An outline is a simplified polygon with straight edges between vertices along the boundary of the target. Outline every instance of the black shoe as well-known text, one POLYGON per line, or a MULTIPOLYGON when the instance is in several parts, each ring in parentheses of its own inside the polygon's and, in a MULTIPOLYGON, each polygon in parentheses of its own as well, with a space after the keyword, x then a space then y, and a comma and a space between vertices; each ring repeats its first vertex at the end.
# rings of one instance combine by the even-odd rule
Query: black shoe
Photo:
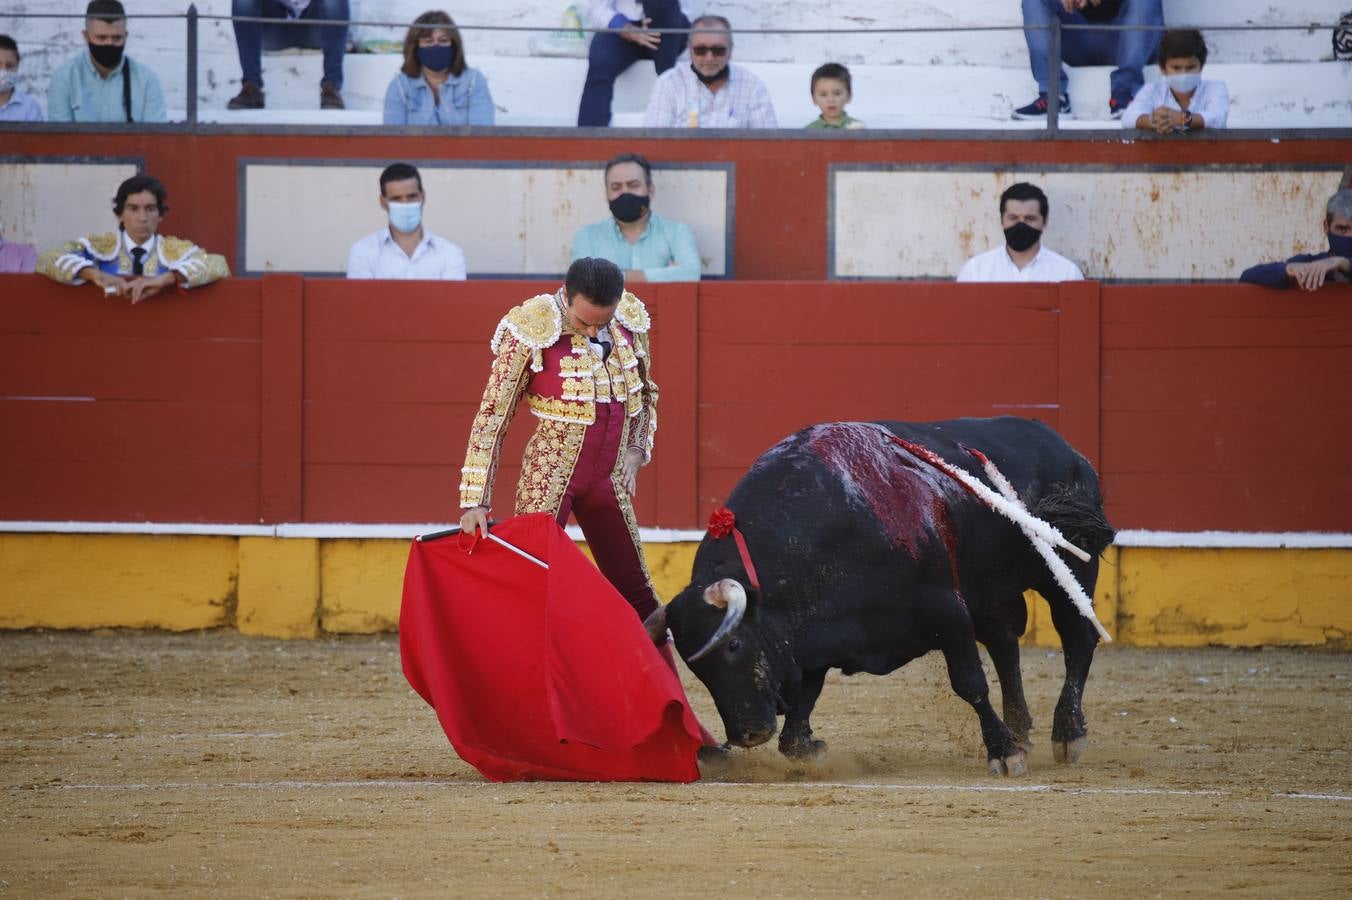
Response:
POLYGON ((260 86, 248 81, 243 81, 240 93, 228 101, 227 108, 232 110, 249 109, 265 109, 265 95, 260 86))
POLYGON ((332 84, 325 83, 321 84, 320 108, 326 110, 341 110, 346 108, 340 90, 332 84))
MULTIPOLYGON (((1025 120, 1043 118, 1047 115, 1049 105, 1046 93, 1042 93, 1032 102, 1013 111, 1011 118, 1025 120)), ((1059 113, 1064 116, 1069 115, 1071 110, 1068 96, 1063 94, 1059 99, 1059 113)))
POLYGON ((1129 99, 1125 101, 1115 97, 1109 99, 1109 110, 1110 118, 1114 120, 1120 120, 1125 110, 1130 103, 1129 99))

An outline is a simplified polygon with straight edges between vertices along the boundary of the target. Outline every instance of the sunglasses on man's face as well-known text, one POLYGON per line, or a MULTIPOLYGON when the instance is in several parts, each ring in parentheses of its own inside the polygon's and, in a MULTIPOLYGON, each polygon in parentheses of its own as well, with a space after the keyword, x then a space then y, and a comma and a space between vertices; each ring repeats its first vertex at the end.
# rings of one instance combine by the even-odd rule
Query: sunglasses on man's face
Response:
POLYGON ((716 58, 721 58, 727 55, 730 47, 723 45, 695 46, 692 45, 690 49, 692 55, 699 57, 710 55, 716 58))

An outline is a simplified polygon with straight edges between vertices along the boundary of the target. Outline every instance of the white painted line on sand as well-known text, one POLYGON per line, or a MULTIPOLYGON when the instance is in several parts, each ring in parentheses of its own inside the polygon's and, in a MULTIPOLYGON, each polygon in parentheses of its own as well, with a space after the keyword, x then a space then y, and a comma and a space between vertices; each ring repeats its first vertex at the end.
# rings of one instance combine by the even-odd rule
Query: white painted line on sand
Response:
MULTIPOLYGON (((845 782, 712 782, 704 781, 685 786, 674 784, 670 787, 688 787, 693 790, 728 789, 780 789, 803 790, 821 789, 910 793, 1042 794, 1080 796, 1142 796, 1231 797, 1235 792, 1219 789, 1119 788, 1073 787, 1044 784, 1012 785, 981 785, 845 782)), ((55 783, 26 785, 21 788, 72 791, 192 791, 349 789, 372 788, 437 788, 504 789, 510 787, 501 783, 472 781, 371 779, 322 781, 308 780, 136 783, 118 784, 80 783, 55 783)), ((1275 791, 1270 796, 1281 799, 1325 801, 1352 801, 1352 795, 1275 791)), ((572 784, 567 782, 520 782, 516 784, 534 787, 572 784)), ((616 784, 646 784, 661 788, 661 783, 613 783, 616 784)))

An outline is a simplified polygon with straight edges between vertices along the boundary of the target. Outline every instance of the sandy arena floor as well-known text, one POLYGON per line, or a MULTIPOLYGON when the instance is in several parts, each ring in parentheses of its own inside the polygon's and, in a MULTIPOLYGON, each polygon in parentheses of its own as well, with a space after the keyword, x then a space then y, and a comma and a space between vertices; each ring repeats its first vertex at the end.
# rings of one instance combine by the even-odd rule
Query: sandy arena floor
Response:
MULTIPOLYGON (((722 773, 695 785, 489 784, 454 755, 429 709, 406 687, 394 636, 310 642, 246 639, 236 634, 0 633, 0 895, 469 896, 866 896, 1137 897, 1162 895, 1347 896, 1352 884, 1352 654, 1291 651, 1099 651, 1088 691, 1091 747, 1074 767, 1053 764, 1046 733, 1061 678, 1061 656, 1036 649, 1025 654, 1025 684, 1038 726, 1030 775, 1011 780, 986 776, 975 716, 949 692, 939 656, 928 657, 889 677, 831 677, 813 722, 832 750, 821 769, 789 765, 770 747, 739 753, 722 773)), ((707 695, 687 672, 687 689, 702 719, 717 722, 707 695)))

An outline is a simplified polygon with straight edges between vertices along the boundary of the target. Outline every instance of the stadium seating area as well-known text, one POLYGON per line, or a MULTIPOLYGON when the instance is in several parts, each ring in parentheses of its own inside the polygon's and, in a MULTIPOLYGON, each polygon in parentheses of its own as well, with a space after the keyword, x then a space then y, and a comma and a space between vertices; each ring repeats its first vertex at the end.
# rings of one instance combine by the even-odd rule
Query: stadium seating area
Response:
MULTIPOLYGON (((1018 26, 1018 3, 953 5, 932 0, 863 0, 846 4, 796 0, 770 5, 734 0, 705 6, 729 17, 738 33, 734 59, 759 75, 770 89, 782 127, 800 127, 815 116, 806 88, 811 69, 827 59, 850 64, 855 76, 855 100, 849 111, 873 128, 930 129, 1037 129, 1041 123, 1010 121, 1008 112, 1035 92, 1019 31, 898 34, 884 29, 1018 26), (855 34, 756 34, 756 30, 773 29, 873 29, 855 34)), ((1208 31, 1213 52, 1206 72, 1230 86, 1232 128, 1325 128, 1352 126, 1352 63, 1333 61, 1329 30, 1262 31, 1264 25, 1336 21, 1346 0, 1292 0, 1281 5, 1259 0, 1171 0, 1164 5, 1168 25, 1254 27, 1252 31, 1208 31)), ((488 75, 501 126, 572 126, 586 68, 584 40, 576 33, 491 30, 555 25, 564 19, 567 0, 464 0, 445 7, 464 28, 468 60, 488 75)), ((354 51, 346 57, 344 90, 348 109, 321 113, 317 104, 320 61, 317 51, 265 56, 268 110, 231 113, 224 104, 238 89, 239 70, 230 22, 205 18, 200 23, 199 119, 213 123, 378 125, 382 98, 400 58, 390 47, 402 39, 404 29, 354 24, 350 34, 354 51)), ((0 14, 0 31, 14 35, 24 50, 23 86, 43 100, 49 73, 79 48, 81 19, 24 19, 0 14)), ((162 78, 172 118, 181 118, 186 107, 184 22, 180 18, 132 20, 129 53, 155 66, 162 78)), ((1072 116, 1062 123, 1067 129, 1116 127, 1106 116, 1107 68, 1071 69, 1072 116)), ((634 66, 617 83, 614 125, 639 126, 654 76, 651 66, 634 66)), ((424 0, 352 0, 352 21, 408 21, 433 4, 424 0)), ((181 0, 137 0, 127 6, 130 14, 182 14, 181 0)), ((230 0, 198 0, 202 16, 228 16, 230 0)), ((52 12, 46 3, 18 2, 9 12, 52 12)))

